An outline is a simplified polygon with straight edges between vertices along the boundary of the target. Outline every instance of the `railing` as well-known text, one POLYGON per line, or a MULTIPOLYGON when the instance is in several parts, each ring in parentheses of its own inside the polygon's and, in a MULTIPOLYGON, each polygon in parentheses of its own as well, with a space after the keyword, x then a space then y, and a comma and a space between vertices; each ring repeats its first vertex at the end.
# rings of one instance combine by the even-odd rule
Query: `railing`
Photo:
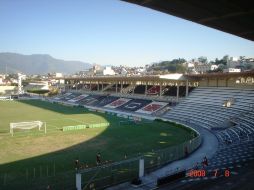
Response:
POLYGON ((130 159, 118 162, 100 166, 94 168, 84 169, 77 172, 82 175, 81 179, 82 185, 82 189, 86 190, 95 189, 103 189, 110 186, 118 184, 123 182, 130 181, 137 179, 139 174, 139 159, 142 158, 144 159, 144 169, 146 173, 153 171, 169 163, 179 159, 183 158, 189 154, 194 151, 200 146, 201 142, 201 137, 198 133, 198 136, 193 139, 183 143, 179 145, 173 146, 165 149, 154 151, 148 152, 135 158, 130 159), (188 152, 187 154, 186 149, 188 152))

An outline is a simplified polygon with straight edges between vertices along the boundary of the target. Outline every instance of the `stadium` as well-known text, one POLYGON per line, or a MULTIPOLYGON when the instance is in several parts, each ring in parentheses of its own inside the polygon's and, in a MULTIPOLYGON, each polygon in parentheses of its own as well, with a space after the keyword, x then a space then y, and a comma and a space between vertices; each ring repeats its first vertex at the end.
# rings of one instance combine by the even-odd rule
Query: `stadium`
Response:
MULTIPOLYGON (((58 94, 51 96, 47 96, 35 94, 34 89, 23 94, 22 81, 23 75, 19 74, 18 85, 14 94, 10 96, 5 95, 0 97, 0 189, 7 190, 25 189, 30 190, 56 190, 60 189, 73 190, 121 190, 188 189, 253 189, 254 159, 254 70, 241 72, 227 73, 181 74, 177 73, 152 75, 153 74, 125 76, 116 75, 112 76, 67 77, 51 77, 56 82, 58 94)), ((248 3, 244 1, 240 2, 216 1, 216 3, 196 1, 123 0, 129 2, 170 14, 253 41, 253 11, 248 3)), ((32 87, 45 86, 40 80, 33 84, 29 83, 32 87)), ((45 92, 49 88, 40 90, 45 92)))
POLYGON ((49 184, 54 189, 100 189, 109 188, 122 189, 131 182, 142 189, 162 188, 170 182, 170 187, 185 189, 211 181, 232 179, 243 171, 248 172, 253 165, 253 128, 254 120, 253 110, 254 106, 253 71, 244 73, 191 75, 173 74, 159 76, 119 77, 66 78, 62 93, 51 98, 29 96, 21 97, 17 100, 0 101, 3 127, 1 131, 1 189, 44 189, 49 184), (203 157, 207 158, 209 162, 207 167, 202 166, 203 157))

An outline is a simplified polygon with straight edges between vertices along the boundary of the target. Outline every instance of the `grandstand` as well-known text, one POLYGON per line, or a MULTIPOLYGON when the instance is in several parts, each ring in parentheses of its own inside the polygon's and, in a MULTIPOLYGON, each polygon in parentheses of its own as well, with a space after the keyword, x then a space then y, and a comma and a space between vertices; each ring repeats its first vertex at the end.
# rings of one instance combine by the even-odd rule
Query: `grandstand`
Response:
MULTIPOLYGON (((181 158, 185 158, 178 161, 189 163, 177 165, 187 174, 192 171, 196 162, 200 162, 201 157, 194 157, 200 150, 204 154, 208 154, 209 164, 205 169, 210 172, 217 169, 222 170, 230 169, 233 173, 244 167, 254 159, 254 151, 253 153, 254 141, 253 137, 254 129, 254 120, 253 107, 254 93, 253 82, 251 84, 232 82, 232 78, 236 81, 241 77, 251 77, 252 73, 247 74, 245 72, 242 76, 239 73, 229 77, 230 74, 207 75, 200 78, 199 75, 193 76, 184 75, 179 78, 163 78, 159 76, 130 78, 122 77, 109 77, 103 78, 103 84, 100 78, 93 77, 93 79, 85 78, 75 79, 76 83, 89 88, 73 89, 66 87, 66 91, 54 97, 45 99, 56 103, 51 105, 44 102, 35 104, 45 109, 42 110, 51 109, 55 112, 59 112, 54 106, 65 104, 70 106, 63 109, 64 113, 68 113, 69 109, 80 109, 81 111, 88 110, 88 114, 77 116, 67 114, 58 121, 58 115, 52 116, 52 111, 49 115, 54 118, 50 120, 44 119, 37 119, 47 122, 48 132, 50 137, 52 128, 59 132, 58 122, 64 124, 59 128, 67 134, 67 131, 77 130, 76 134, 88 128, 96 128, 101 125, 87 123, 92 112, 108 119, 114 123, 120 129, 131 126, 148 126, 153 125, 154 120, 175 122, 181 124, 191 128, 198 134, 193 140, 177 145, 177 148, 170 148, 150 153, 145 155, 144 175, 140 176, 143 181, 149 181, 149 185, 143 182, 142 187, 150 189, 159 187, 163 180, 163 175, 171 175, 179 171, 174 166, 174 161, 181 158), (212 149, 208 151, 204 146, 210 138, 214 138, 212 149), (160 170, 168 172, 162 172, 158 175, 148 173, 152 172, 160 172, 160 170), (190 156, 186 157, 184 152, 186 148, 190 156), (94 85, 94 89, 89 87, 94 85), (206 134, 210 134, 208 139, 206 134), (197 149, 193 154, 190 153, 197 149)), ((120 182, 128 181, 132 180, 131 176, 136 175, 138 171, 129 168, 125 171, 132 171, 135 173, 125 174, 124 180, 110 180, 102 181, 105 179, 99 177, 95 179, 85 176, 101 189, 104 182, 107 186, 116 185, 120 182)), ((203 181, 213 180, 213 176, 201 177, 197 182, 190 176, 183 176, 176 182, 170 184, 175 187, 184 189, 203 181)), ((115 167, 117 164, 118 169, 112 171, 108 177, 111 178, 117 174, 115 172, 126 166, 131 167, 134 165, 137 169, 138 158, 129 158, 126 162, 113 163, 106 167, 115 167)), ((90 177, 101 171, 100 175, 104 175, 104 169, 94 167, 87 169, 85 168, 79 171, 83 176, 90 171, 95 172, 90 177)), ((159 132, 161 139, 156 141, 156 144, 164 145, 165 140, 161 140, 168 135, 163 132, 166 128, 159 132)), ((139 134, 134 131, 140 127, 132 127, 133 134, 139 134)), ((105 132, 106 136, 110 131, 114 131, 111 128, 105 132)), ((133 138, 138 139, 142 136, 133 135, 133 138)), ((146 132, 139 133, 144 134, 142 138, 146 139, 146 132)), ((115 139, 119 139, 118 135, 113 133, 115 139)), ((69 86, 69 78, 67 78, 66 86, 69 86)), ((109 122, 104 120, 102 123, 106 123, 109 127, 109 122)), ((34 104, 28 100, 25 104, 34 104)), ((36 120, 31 116, 30 121, 36 120)), ((118 141, 124 141, 123 137, 118 141)), ((127 136, 129 131, 124 132, 127 136)), ((198 168, 202 169, 199 163, 198 168)), ((16 122, 21 122, 20 118, 16 122)), ((155 128, 160 127, 155 124, 155 128)), ((17 137, 21 134, 17 132, 17 137)), ((42 135, 37 132, 36 135, 42 135)), ((80 113, 75 111, 72 113, 80 113)), ((3 175, 2 179, 6 179, 3 175)))
MULTIPOLYGON (((127 78, 109 77, 105 80, 114 81, 106 91, 111 94, 105 95, 97 89, 96 94, 86 91, 90 98, 96 99, 96 101, 89 100, 85 105, 96 107, 117 113, 130 113, 141 117, 150 116, 177 122, 194 128, 198 130, 204 128, 218 139, 218 149, 215 148, 215 153, 208 158, 212 160, 206 170, 213 171, 217 169, 223 170, 230 168, 233 172, 242 167, 254 158, 253 146, 254 142, 253 136, 254 130, 254 117, 253 113, 254 97, 254 89, 253 83, 246 83, 247 80, 239 80, 239 78, 251 78, 254 73, 250 73, 206 75, 182 75, 180 78, 174 79, 162 77, 149 77, 127 78), (156 84, 152 85, 151 79, 156 84), (236 152, 240 149, 240 153, 236 152), (120 85, 124 82, 125 85, 120 85)), ((180 183, 175 183, 176 186, 180 184, 183 189, 187 187, 194 179, 188 176, 182 178, 180 183)), ((92 78, 98 84, 103 79, 99 78, 92 78)), ((192 167, 187 167, 186 172, 191 171, 192 167)), ((212 179, 211 176, 203 179, 208 180, 212 179)), ((75 91, 70 92, 75 93, 75 91)))

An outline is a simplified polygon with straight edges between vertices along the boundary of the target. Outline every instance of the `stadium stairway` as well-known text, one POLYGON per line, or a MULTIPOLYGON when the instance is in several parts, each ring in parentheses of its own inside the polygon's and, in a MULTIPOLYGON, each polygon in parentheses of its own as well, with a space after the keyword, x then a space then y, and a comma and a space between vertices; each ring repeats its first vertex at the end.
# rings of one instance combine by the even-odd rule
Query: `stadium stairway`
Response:
POLYGON ((132 85, 129 85, 126 87, 122 89, 122 93, 124 94, 128 94, 133 92, 136 86, 135 84, 130 84, 132 85))

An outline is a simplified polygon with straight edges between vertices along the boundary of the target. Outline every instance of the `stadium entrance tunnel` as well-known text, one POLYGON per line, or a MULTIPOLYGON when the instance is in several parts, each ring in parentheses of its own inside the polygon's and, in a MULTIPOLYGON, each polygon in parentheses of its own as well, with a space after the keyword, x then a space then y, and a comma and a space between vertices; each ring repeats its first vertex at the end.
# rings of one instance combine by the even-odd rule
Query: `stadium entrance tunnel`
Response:
POLYGON ((48 185, 53 189, 75 189, 75 175, 77 170, 89 170, 90 168, 99 167, 81 178, 84 185, 98 189, 126 181, 130 181, 137 177, 138 173, 138 162, 123 162, 123 164, 113 165, 120 161, 127 160, 137 157, 143 156, 144 160, 145 172, 152 171, 172 161, 186 156, 184 151, 187 146, 189 152, 194 151, 199 145, 201 140, 197 134, 194 138, 192 133, 184 127, 170 123, 162 121, 131 123, 120 125, 120 121, 129 120, 125 118, 119 118, 113 115, 91 112, 82 108, 75 107, 73 108, 41 101, 38 102, 34 101, 15 101, 3 104, 4 110, 2 123, 1 128, 8 128, 11 121, 20 121, 32 118, 34 120, 38 119, 47 122, 48 131, 47 135, 27 132, 13 137, 10 134, 0 135, 0 145, 1 149, 0 156, 0 189, 32 189, 46 189, 48 185), (82 129, 64 132, 58 129, 66 123, 78 123, 76 120, 84 121, 88 123, 108 122, 109 126, 82 129), (20 114, 15 113, 18 109, 20 114), (99 161, 96 157, 100 155, 99 161))

